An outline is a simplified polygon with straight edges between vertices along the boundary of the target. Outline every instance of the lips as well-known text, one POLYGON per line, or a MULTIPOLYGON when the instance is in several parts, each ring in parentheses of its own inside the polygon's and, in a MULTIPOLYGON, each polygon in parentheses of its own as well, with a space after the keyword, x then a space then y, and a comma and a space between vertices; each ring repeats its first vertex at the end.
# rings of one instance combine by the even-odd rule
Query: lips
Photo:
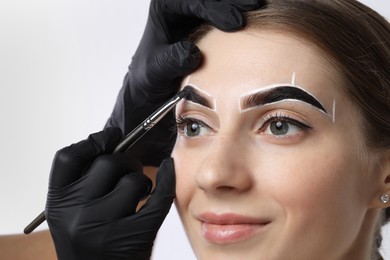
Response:
POLYGON ((225 214, 203 213, 196 218, 201 222, 201 234, 208 242, 218 244, 226 244, 235 243, 252 238, 254 236, 264 231, 266 226, 271 222, 269 220, 250 217, 245 216, 231 213, 225 214))

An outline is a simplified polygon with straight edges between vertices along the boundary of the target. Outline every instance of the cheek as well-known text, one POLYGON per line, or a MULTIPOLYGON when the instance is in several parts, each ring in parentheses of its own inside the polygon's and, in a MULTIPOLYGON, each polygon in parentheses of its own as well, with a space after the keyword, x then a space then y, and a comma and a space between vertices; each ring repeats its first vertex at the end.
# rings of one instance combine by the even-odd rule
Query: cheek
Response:
POLYGON ((290 205, 300 207, 305 207, 316 208, 316 205, 333 204, 332 208, 338 204, 342 204, 344 199, 353 198, 354 190, 356 188, 354 179, 347 164, 337 159, 331 159, 327 160, 323 157, 310 159, 308 154, 300 158, 307 158, 310 163, 304 160, 300 161, 296 160, 291 160, 290 163, 286 162, 289 167, 282 167, 280 161, 274 172, 285 174, 278 176, 278 183, 279 187, 283 186, 280 193, 281 197, 279 199, 283 200, 290 205))
POLYGON ((294 206, 316 205, 330 202, 334 205, 341 204, 350 199, 355 201, 366 202, 367 193, 361 191, 368 186, 364 184, 365 178, 364 166, 362 165, 356 144, 357 140, 351 140, 348 136, 336 133, 341 132, 333 129, 329 129, 326 134, 314 134, 310 136, 298 145, 286 146, 271 145, 262 143, 263 146, 257 146, 253 148, 252 155, 257 152, 258 156, 251 158, 251 162, 257 162, 250 167, 255 170, 259 176, 257 181, 261 188, 272 187, 279 200, 283 200, 294 206), (295 202, 301 202, 299 205, 295 202))
POLYGON ((311 148, 307 147, 290 153, 287 149, 267 156, 266 165, 262 164, 263 173, 266 168, 269 174, 262 174, 257 181, 262 189, 268 188, 268 194, 281 209, 288 224, 287 229, 291 234, 300 235, 306 234, 305 237, 314 237, 320 232, 324 234, 337 234, 343 239, 356 232, 364 216, 367 198, 366 188, 363 181, 364 172, 358 162, 356 153, 345 147, 336 147, 334 143, 321 145, 311 148))

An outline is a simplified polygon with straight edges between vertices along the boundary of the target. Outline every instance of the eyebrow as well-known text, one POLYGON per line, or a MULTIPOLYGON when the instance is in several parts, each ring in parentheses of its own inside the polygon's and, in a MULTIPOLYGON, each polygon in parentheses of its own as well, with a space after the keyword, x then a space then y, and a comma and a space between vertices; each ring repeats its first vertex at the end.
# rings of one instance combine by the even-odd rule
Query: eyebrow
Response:
POLYGON ((188 85, 184 87, 184 88, 186 92, 184 99, 201 105, 207 107, 211 109, 213 109, 213 106, 212 106, 210 101, 205 97, 197 90, 193 87, 188 85))
POLYGON ((261 91, 250 95, 244 98, 241 103, 243 110, 253 107, 259 106, 284 100, 289 99, 299 100, 309 104, 321 110, 326 113, 328 112, 325 109, 317 99, 313 96, 307 92, 299 88, 290 86, 280 86, 265 91, 261 91))

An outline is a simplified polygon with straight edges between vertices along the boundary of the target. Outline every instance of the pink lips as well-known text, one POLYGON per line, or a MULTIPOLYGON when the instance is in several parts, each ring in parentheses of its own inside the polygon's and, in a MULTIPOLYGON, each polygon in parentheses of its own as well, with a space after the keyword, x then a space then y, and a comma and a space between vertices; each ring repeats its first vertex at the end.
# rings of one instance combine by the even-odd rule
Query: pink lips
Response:
POLYGON ((219 244, 225 244, 234 243, 248 239, 253 236, 262 231, 264 228, 270 221, 262 219, 258 219, 235 214, 225 214, 219 215, 212 213, 205 213, 198 216, 198 220, 201 221, 201 233, 203 237, 207 240, 212 243, 219 244))

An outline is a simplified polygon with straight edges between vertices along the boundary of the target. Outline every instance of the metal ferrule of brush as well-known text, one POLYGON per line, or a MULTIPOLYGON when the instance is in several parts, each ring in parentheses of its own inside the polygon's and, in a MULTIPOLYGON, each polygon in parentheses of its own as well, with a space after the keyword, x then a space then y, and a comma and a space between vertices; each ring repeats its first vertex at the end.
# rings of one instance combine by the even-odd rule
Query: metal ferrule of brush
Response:
POLYGON ((157 111, 150 116, 143 122, 143 126, 145 130, 149 130, 166 115, 172 108, 182 97, 180 96, 175 96, 174 98, 170 100, 166 103, 157 111))

